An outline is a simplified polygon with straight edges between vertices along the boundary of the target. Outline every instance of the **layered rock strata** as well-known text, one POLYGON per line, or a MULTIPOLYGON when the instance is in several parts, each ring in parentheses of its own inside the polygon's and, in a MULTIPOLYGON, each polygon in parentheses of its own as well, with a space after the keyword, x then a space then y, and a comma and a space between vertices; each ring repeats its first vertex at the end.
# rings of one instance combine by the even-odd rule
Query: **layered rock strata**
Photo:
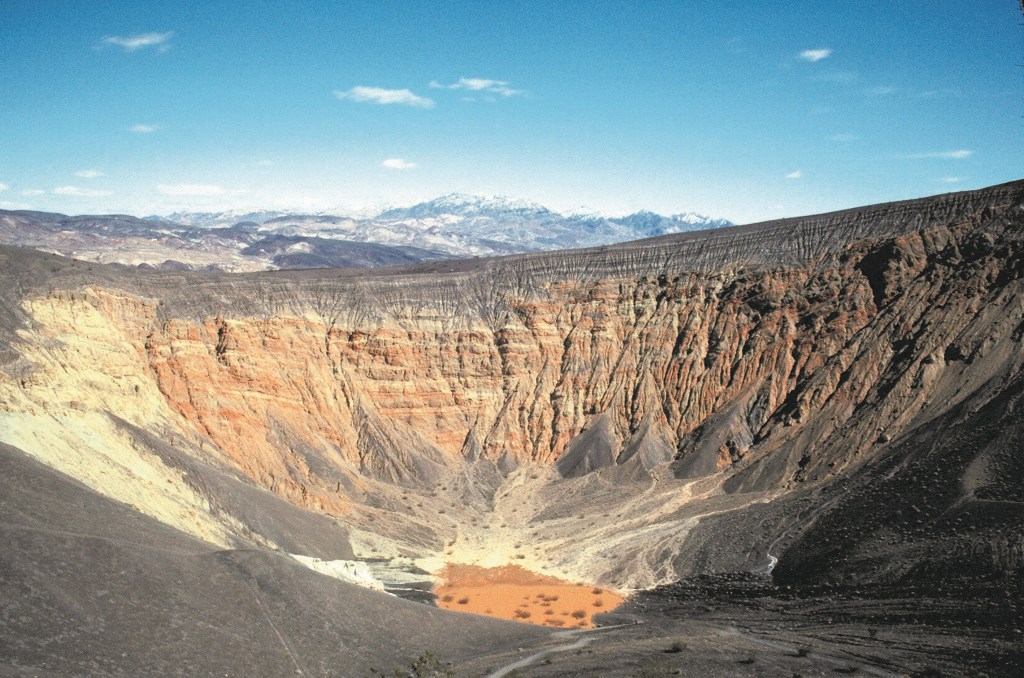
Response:
POLYGON ((295 272, 246 276, 148 274, 107 269, 96 277, 69 263, 47 264, 32 254, 5 248, 9 277, 49 266, 54 269, 6 298, 12 333, 0 388, 0 440, 16 445, 111 495, 205 538, 225 542, 253 528, 225 512, 210 519, 209 497, 179 479, 170 465, 125 432, 127 425, 155 433, 187 455, 235 472, 296 505, 329 515, 349 527, 357 553, 519 561, 541 571, 627 587, 649 586, 687 573, 729 567, 759 568, 793 523, 815 519, 797 501, 885 455, 900 440, 973 399, 993 398, 1022 369, 1024 183, 794 220, 675 236, 592 250, 451 262, 373 273, 295 272), (740 517, 737 537, 716 541, 706 528, 724 515, 740 517), (783 498, 796 508, 783 516, 761 510, 783 498))

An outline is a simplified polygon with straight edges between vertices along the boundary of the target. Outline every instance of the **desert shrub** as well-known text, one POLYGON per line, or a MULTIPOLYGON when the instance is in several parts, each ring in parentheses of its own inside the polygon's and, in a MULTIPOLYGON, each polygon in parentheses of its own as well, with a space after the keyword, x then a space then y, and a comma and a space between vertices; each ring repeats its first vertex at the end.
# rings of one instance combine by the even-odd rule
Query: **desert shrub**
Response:
MULTIPOLYGON (((411 663, 408 668, 397 668, 391 673, 397 678, 451 678, 455 675, 454 671, 441 662, 439 658, 430 651, 426 651, 411 663)), ((375 669, 370 669, 370 677, 383 677, 389 675, 375 669)))
POLYGON ((586 617, 586 612, 583 610, 576 610, 571 613, 571 617, 578 619, 582 619, 586 617))

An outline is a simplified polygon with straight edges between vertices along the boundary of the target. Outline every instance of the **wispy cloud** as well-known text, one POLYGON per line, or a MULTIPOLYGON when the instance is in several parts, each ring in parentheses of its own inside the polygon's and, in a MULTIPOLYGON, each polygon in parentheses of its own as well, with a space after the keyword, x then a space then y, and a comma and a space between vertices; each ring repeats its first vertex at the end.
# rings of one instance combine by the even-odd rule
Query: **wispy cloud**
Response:
POLYGON ((916 96, 927 99, 953 97, 959 97, 963 95, 963 91, 958 88, 944 88, 940 89, 919 91, 916 96))
POLYGON ((136 133, 146 134, 155 132, 159 127, 158 125, 148 124, 135 124, 129 128, 129 131, 136 133))
POLYGON ((795 170, 785 175, 785 179, 791 179, 793 180, 802 178, 802 172, 799 170, 795 170))
POLYGON ((832 50, 829 48, 821 48, 817 49, 807 49, 800 52, 800 59, 810 62, 817 62, 827 58, 832 54, 832 50))
POLYGON ((45 190, 41 189, 26 189, 21 191, 21 195, 27 197, 37 196, 45 194, 45 190))
POLYGON ((345 91, 335 90, 334 95, 341 100, 349 100, 362 103, 371 103, 383 105, 402 105, 420 108, 430 108, 434 106, 434 102, 428 98, 418 96, 408 89, 388 89, 377 87, 357 86, 345 91))
POLYGON ((173 32, 162 33, 152 32, 127 36, 110 36, 103 38, 102 43, 106 45, 112 45, 121 47, 128 52, 133 52, 140 49, 151 47, 155 47, 159 51, 166 51, 170 46, 166 44, 173 36, 173 32))
POLYGON ((6 191, 10 189, 10 186, 4 183, 0 183, 0 192, 6 191))
POLYGON ((389 169, 404 170, 413 169, 417 167, 417 163, 409 162, 400 158, 390 158, 382 161, 382 166, 389 169))
POLYGON ((158 192, 164 195, 178 197, 205 197, 218 196, 222 195, 226 192, 224 188, 218 185, 204 184, 175 184, 173 185, 161 184, 157 186, 158 192))
POLYGON ((973 154, 973 150, 960 149, 962 150, 942 151, 929 152, 906 154, 902 154, 897 157, 903 159, 965 159, 973 154))
POLYGON ((52 192, 57 195, 75 197, 103 197, 112 195, 111 191, 87 189, 71 185, 54 188, 52 192))
POLYGON ((84 169, 86 170, 81 170, 74 173, 74 176, 87 179, 92 179, 101 177, 105 176, 105 173, 101 171, 93 169, 84 169))
POLYGON ((509 87, 510 82, 490 79, 461 77, 454 83, 445 85, 432 80, 429 84, 430 87, 436 89, 464 90, 468 91, 495 94, 506 98, 524 94, 523 90, 514 89, 509 87))
POLYGON ((948 177, 943 177, 936 180, 938 183, 952 184, 961 182, 963 179, 962 177, 952 176, 946 176, 948 177))
POLYGON ((876 86, 865 90, 866 94, 873 96, 888 96, 894 94, 898 91, 898 88, 891 86, 876 86))

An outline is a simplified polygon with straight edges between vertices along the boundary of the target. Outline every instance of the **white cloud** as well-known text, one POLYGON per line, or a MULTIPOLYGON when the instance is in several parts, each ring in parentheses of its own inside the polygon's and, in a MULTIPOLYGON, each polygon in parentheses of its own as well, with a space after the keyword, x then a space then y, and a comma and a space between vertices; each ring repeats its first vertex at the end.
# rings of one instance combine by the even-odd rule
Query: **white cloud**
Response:
POLYGON ((395 104, 423 108, 430 108, 434 106, 434 102, 430 98, 421 97, 406 89, 388 89, 376 87, 357 86, 345 91, 335 90, 334 94, 338 99, 347 100, 363 103, 371 103, 385 105, 395 104))
POLYGON ((947 176, 949 177, 944 177, 937 180, 938 182, 943 183, 949 184, 958 183, 962 181, 962 177, 951 176, 947 176))
POLYGON ((154 132, 159 128, 157 125, 147 124, 136 124, 129 128, 129 131, 137 133, 141 133, 146 134, 154 132))
POLYGON ((9 185, 8 185, 4 183, 0 183, 0 192, 6 191, 10 189, 9 185))
POLYGON ((832 50, 828 48, 821 48, 819 49, 807 49, 800 52, 800 58, 806 61, 813 62, 817 62, 829 57, 832 53, 832 50))
POLYGON ((26 189, 21 191, 21 195, 27 197, 37 196, 45 194, 45 190, 39 189, 26 189))
POLYGON ((898 156, 903 159, 963 159, 972 155, 974 151, 962 149, 961 150, 943 151, 906 154, 898 156))
POLYGON ((799 170, 795 170, 785 175, 785 179, 798 179, 802 178, 802 172, 799 170))
POLYGON ((464 90, 468 91, 492 93, 506 98, 518 95, 524 94, 524 91, 510 88, 508 82, 490 79, 460 77, 458 81, 449 85, 444 85, 435 81, 430 81, 429 86, 436 89, 464 90))
POLYGON ((173 36, 173 32, 161 33, 152 32, 150 33, 138 34, 130 36, 110 36, 106 37, 102 40, 103 44, 122 47, 126 52, 133 52, 139 49, 150 47, 157 47, 159 51, 165 51, 170 47, 166 43, 173 36))
POLYGON ((398 158, 390 158, 382 161, 382 166, 389 169, 404 170, 416 168, 416 163, 406 161, 406 160, 398 158))
POLYGON ((207 197, 223 195, 225 191, 221 186, 205 184, 177 184, 173 185, 159 184, 156 189, 163 195, 179 197, 207 197))
POLYGON ((103 190, 86 189, 71 185, 54 188, 52 192, 57 195, 76 197, 103 197, 112 195, 112 192, 103 190))
POLYGON ((457 89, 466 89, 475 91, 486 90, 493 90, 494 88, 507 86, 508 82, 487 79, 459 77, 459 81, 450 88, 457 89))
POLYGON ((105 176, 105 173, 101 171, 93 169, 87 169, 85 170, 81 170, 74 173, 74 176, 82 178, 91 179, 97 178, 105 176))

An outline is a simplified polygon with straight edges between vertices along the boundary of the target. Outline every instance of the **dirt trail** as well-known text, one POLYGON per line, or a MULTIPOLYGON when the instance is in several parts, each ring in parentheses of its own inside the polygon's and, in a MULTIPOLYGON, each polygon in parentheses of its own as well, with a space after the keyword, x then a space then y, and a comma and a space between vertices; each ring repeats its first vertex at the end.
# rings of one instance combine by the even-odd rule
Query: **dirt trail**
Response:
MULTIPOLYGON (((488 674, 485 678, 501 678, 519 669, 524 668, 537 662, 551 654, 559 653, 583 648, 596 640, 592 637, 583 637, 570 644, 555 646, 542 650, 504 666, 488 674)), ((622 625, 614 625, 595 629, 582 629, 563 631, 552 634, 552 638, 572 638, 578 635, 617 628, 622 625)))

